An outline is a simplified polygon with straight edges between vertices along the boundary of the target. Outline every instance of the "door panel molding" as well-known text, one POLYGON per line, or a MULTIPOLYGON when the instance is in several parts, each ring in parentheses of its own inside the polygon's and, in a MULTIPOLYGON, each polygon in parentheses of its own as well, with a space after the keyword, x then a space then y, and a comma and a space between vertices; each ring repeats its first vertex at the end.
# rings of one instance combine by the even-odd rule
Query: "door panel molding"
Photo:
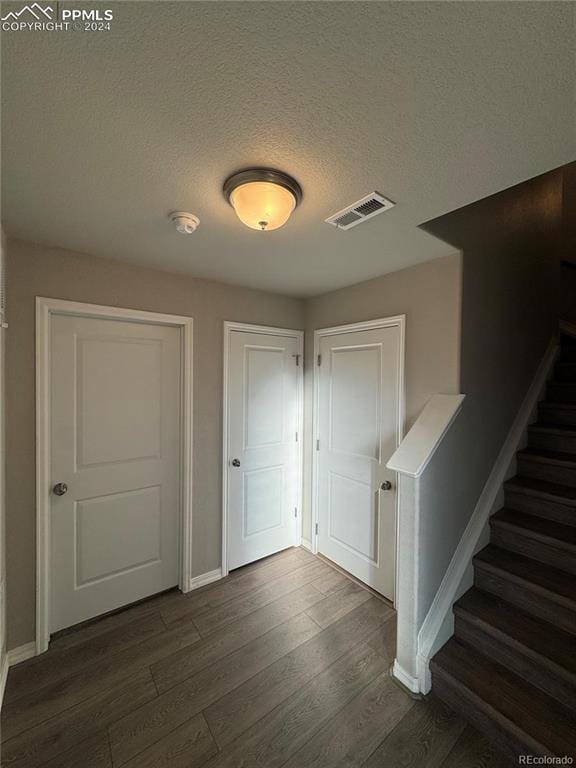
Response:
POLYGON ((223 398, 222 402, 223 416, 222 473, 222 578, 229 573, 228 560, 229 496, 228 492, 229 478, 229 466, 228 462, 230 425, 229 400, 229 384, 231 341, 232 332, 242 332, 262 335, 290 337, 296 339, 299 358, 298 385, 298 503, 297 511, 298 525, 298 545, 301 540, 303 492, 303 459, 304 404, 303 359, 304 331, 235 322, 231 321, 224 321, 223 369, 223 398))
MULTIPOLYGON (((318 445, 320 440, 319 399, 320 380, 318 363, 320 352, 320 343, 322 338, 327 337, 393 327, 397 327, 399 332, 399 355, 397 375, 398 407, 396 430, 398 446, 404 436, 405 412, 405 335, 406 315, 397 315, 386 318, 380 318, 368 321, 316 329, 314 333, 314 354, 312 436, 312 463, 311 550, 314 554, 318 553, 319 491, 318 445)), ((397 585, 398 553, 398 534, 399 526, 396 524, 396 553, 395 564, 397 585)), ((400 509, 400 489, 397 485, 396 512, 397 519, 400 509)), ((351 349, 356 349, 359 345, 351 343, 351 349)), ((322 360, 322 365, 329 361, 322 360)), ((326 435, 321 439, 329 439, 326 435)))
POLYGON ((50 463, 51 429, 50 418, 51 390, 51 318, 56 315, 61 315, 175 327, 181 328, 181 389, 182 393, 181 412, 182 417, 181 474, 181 545, 179 587, 184 593, 192 589, 192 543, 191 538, 193 506, 192 470, 193 462, 193 319, 189 317, 40 297, 36 297, 36 552, 36 654, 47 651, 50 637, 50 506, 51 482, 50 463))

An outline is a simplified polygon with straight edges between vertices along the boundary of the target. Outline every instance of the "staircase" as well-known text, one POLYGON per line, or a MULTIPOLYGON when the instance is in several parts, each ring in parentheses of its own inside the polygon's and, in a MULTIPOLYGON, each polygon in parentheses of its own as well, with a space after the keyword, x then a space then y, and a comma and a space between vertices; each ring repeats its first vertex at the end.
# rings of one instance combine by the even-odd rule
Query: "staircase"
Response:
POLYGON ((539 404, 539 420, 529 428, 528 447, 517 454, 518 474, 505 484, 505 507, 491 517, 491 543, 474 557, 474 586, 454 604, 455 634, 431 661, 433 692, 462 714, 512 755, 524 754, 576 758, 576 338, 561 337, 561 353, 544 401, 539 404))

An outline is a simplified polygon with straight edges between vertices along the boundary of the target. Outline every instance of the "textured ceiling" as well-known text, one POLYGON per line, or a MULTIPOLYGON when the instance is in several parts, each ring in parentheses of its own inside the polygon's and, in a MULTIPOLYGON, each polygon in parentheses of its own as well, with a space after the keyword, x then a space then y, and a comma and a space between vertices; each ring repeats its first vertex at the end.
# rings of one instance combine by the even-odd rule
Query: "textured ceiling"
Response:
POLYGON ((159 268, 302 296, 323 292, 448 253, 453 249, 419 230, 416 225, 576 158, 574 3, 565 2, 187 2, 109 3, 115 14, 112 32, 3 33, 3 223, 8 235, 159 268), (304 201, 285 228, 269 233, 254 232, 241 225, 222 197, 221 184, 229 173, 252 164, 277 167, 294 175, 304 187, 304 201), (325 217, 375 189, 398 202, 396 208, 344 233, 322 222, 325 217), (172 209, 188 210, 201 218, 200 230, 189 238, 174 233, 166 216, 172 209))

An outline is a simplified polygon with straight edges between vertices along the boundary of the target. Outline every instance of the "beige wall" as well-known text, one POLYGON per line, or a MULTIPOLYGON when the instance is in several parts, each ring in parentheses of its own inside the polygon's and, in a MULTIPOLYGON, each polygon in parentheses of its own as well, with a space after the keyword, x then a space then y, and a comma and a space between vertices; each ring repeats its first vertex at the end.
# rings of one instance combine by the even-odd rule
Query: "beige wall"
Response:
MULTIPOLYGON (((6 330, 0 326, 0 676, 6 662, 6 578, 6 533, 5 510, 5 388, 4 384, 5 370, 5 346, 6 330)), ((0 232, 0 262, 5 268, 6 248, 4 233, 0 232)))
POLYGON ((460 343, 461 257, 456 253, 450 256, 434 260, 310 299, 307 303, 306 328, 306 422, 305 501, 303 513, 303 536, 309 540, 311 532, 311 490, 310 453, 312 434, 313 351, 313 335, 315 329, 402 314, 406 314, 406 341, 405 364, 406 396, 406 429, 409 428, 428 400, 435 393, 460 393, 460 371, 459 367, 460 343))
POLYGON ((112 261, 8 239, 8 315, 10 327, 7 339, 7 398, 10 404, 6 421, 9 454, 6 473, 7 491, 8 647, 12 648, 34 640, 35 584, 35 422, 34 365, 34 299, 41 296, 190 316, 194 318, 194 485, 193 574, 197 575, 218 568, 220 561, 221 517, 222 365, 223 321, 227 320, 302 329, 305 321, 304 302, 274 294, 246 289, 127 265, 112 261))

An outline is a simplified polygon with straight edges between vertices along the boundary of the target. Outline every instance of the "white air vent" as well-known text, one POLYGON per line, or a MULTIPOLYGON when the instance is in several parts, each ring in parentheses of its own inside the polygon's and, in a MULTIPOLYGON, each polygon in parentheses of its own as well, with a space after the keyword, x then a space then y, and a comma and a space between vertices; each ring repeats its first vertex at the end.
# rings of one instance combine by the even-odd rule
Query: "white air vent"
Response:
POLYGON ((328 223, 341 229, 347 230, 393 207, 395 203, 381 195, 379 192, 374 192, 357 201, 353 204, 339 211, 325 220, 328 223))

